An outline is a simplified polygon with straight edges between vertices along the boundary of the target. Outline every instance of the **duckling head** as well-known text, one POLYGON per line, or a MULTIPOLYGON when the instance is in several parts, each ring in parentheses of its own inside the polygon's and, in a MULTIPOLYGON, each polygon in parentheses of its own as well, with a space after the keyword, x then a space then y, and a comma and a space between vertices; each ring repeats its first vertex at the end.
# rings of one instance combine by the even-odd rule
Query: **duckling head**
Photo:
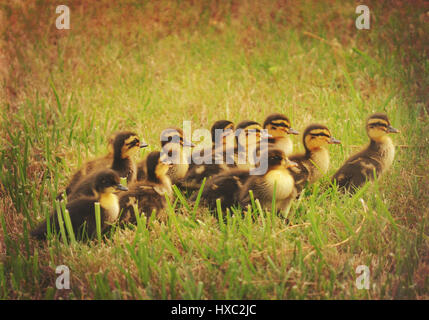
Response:
POLYGON ((367 119, 366 127, 367 133, 370 139, 377 142, 381 142, 386 138, 389 133, 398 133, 400 131, 391 126, 390 122, 386 114, 380 113, 376 113, 372 115, 367 119))
POLYGON ((326 126, 319 124, 313 124, 308 126, 304 132, 303 137, 303 143, 306 150, 308 152, 314 151, 323 147, 329 144, 340 144, 341 142, 333 137, 330 131, 326 126))
POLYGON ((228 141, 231 142, 230 138, 231 139, 233 139, 234 129, 234 123, 230 121, 226 120, 218 120, 212 125, 211 129, 211 133, 212 141, 213 145, 217 144, 221 144, 226 145, 228 141))
POLYGON ((249 145, 253 145, 259 142, 261 138, 267 138, 272 136, 268 134, 262 134, 263 127, 257 122, 249 120, 246 120, 241 122, 237 125, 235 134, 238 146, 246 147, 246 151, 249 145))
POLYGON ((141 142, 139 138, 135 133, 126 131, 117 133, 114 139, 113 144, 114 153, 115 157, 119 157, 122 159, 131 158, 139 149, 149 146, 145 142, 141 142))
POLYGON ((278 113, 273 113, 266 118, 263 125, 263 128, 268 130, 268 133, 274 137, 274 138, 285 137, 289 134, 297 135, 300 133, 299 132, 292 128, 290 120, 285 115, 278 113))
POLYGON ((95 180, 95 188, 97 192, 101 194, 106 193, 112 193, 116 191, 117 190, 126 191, 129 189, 121 184, 120 183, 120 179, 117 173, 114 171, 110 169, 104 169, 106 170, 102 170, 96 175, 95 180))
POLYGON ((268 171, 280 168, 288 168, 296 166, 298 164, 288 159, 283 151, 279 149, 270 149, 269 148, 267 157, 268 161, 268 171))
POLYGON ((148 156, 146 161, 147 169, 148 176, 150 180, 155 181, 164 180, 162 179, 166 176, 169 169, 172 165, 172 163, 167 154, 162 152, 156 151, 152 151, 148 156))
POLYGON ((177 146, 184 147, 193 147, 195 146, 192 142, 185 139, 184 134, 182 129, 175 127, 171 127, 162 131, 160 138, 161 144, 162 148, 163 147, 168 144, 176 144, 177 146))

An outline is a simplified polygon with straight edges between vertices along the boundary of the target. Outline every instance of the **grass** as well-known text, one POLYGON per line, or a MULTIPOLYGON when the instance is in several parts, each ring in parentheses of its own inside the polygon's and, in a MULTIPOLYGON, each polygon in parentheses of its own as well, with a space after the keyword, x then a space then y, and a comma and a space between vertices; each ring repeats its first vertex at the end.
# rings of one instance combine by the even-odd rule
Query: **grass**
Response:
MULTIPOLYGON (((204 0, 198 4, 171 1, 143 2, 126 1, 114 6, 107 1, 91 4, 70 1, 71 30, 55 30, 55 2, 17 1, 1 5, 3 24, 1 45, 6 48, 1 58, 2 89, 0 139, 0 299, 427 299, 429 290, 428 219, 429 212, 428 73, 427 47, 424 40, 429 30, 424 2, 409 3, 400 1, 371 3, 371 30, 357 30, 354 25, 356 3, 335 1, 292 4, 281 1, 212 2, 204 0), (270 112, 283 112, 291 118, 293 126, 302 132, 306 125, 316 121, 326 124, 343 145, 330 147, 331 165, 328 175, 306 189, 301 197, 293 203, 286 219, 262 210, 255 199, 244 215, 223 213, 227 218, 218 220, 198 204, 194 206, 176 189, 176 199, 169 199, 166 221, 147 220, 142 214, 135 228, 119 229, 99 241, 80 243, 66 237, 67 218, 60 231, 63 237, 54 237, 46 243, 37 243, 29 238, 29 230, 54 209, 61 210, 54 200, 71 175, 87 158, 104 154, 108 137, 117 129, 132 129, 149 143, 148 151, 159 148, 159 133, 166 127, 191 119, 193 129, 210 126, 215 120, 226 118, 236 122, 247 118, 262 121, 270 112), (394 126, 402 131, 394 137, 398 149, 391 171, 375 184, 367 185, 353 197, 341 196, 329 182, 329 178, 346 157, 367 141, 364 126, 365 118, 374 111, 387 111, 394 126), (56 290, 57 265, 67 265, 71 271, 70 290, 56 290), (359 264, 370 267, 370 290, 358 290, 355 284, 359 264)), ((295 139, 295 150, 302 150, 300 139, 295 139)))

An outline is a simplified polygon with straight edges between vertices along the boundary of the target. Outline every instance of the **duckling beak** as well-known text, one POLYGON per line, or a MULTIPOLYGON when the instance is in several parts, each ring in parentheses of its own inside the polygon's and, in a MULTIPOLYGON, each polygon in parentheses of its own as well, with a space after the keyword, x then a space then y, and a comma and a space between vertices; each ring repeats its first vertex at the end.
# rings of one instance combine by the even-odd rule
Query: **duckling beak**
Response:
POLYGON ((149 146, 148 145, 146 142, 140 142, 140 148, 144 148, 149 146))
POLYGON ((116 189, 123 191, 128 191, 128 188, 119 183, 118 185, 117 183, 116 187, 115 185, 116 189))
POLYGON ((390 125, 387 127, 387 132, 390 133, 397 133, 401 132, 399 130, 395 128, 390 125))
POLYGON ((296 167, 299 165, 295 162, 290 160, 287 160, 286 163, 286 167, 288 168, 292 167, 296 167))
POLYGON ((288 134, 299 135, 299 132, 296 130, 292 128, 288 128, 290 129, 287 131, 288 134))
POLYGON ((333 137, 332 136, 329 142, 329 144, 341 144, 341 141, 337 139, 336 139, 333 137))

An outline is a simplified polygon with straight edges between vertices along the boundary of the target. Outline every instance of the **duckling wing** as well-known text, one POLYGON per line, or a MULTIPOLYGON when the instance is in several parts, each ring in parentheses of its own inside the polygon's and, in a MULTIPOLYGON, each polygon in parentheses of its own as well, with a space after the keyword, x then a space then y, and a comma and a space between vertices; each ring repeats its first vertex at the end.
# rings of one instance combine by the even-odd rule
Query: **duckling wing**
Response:
POLYGON ((162 187, 154 185, 137 185, 132 187, 129 191, 121 193, 119 197, 119 202, 122 213, 120 217, 120 223, 129 223, 136 224, 137 220, 135 215, 134 206, 137 205, 139 213, 144 213, 147 218, 149 218, 155 209, 157 215, 166 208, 165 191, 162 187))
POLYGON ((295 186, 298 193, 300 193, 305 186, 306 182, 309 180, 310 176, 310 170, 308 166, 306 166, 304 161, 298 161, 290 159, 298 164, 298 166, 289 168, 288 169, 295 181, 295 186))

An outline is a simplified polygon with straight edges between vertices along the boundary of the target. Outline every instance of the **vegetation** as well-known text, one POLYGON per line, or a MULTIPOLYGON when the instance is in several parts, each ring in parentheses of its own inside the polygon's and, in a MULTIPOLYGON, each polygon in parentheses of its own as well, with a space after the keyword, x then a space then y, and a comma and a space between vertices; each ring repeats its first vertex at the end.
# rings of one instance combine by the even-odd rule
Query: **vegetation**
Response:
MULTIPOLYGON (((371 10, 371 30, 356 30, 355 1, 308 1, 301 3, 281 1, 124 1, 115 5, 108 0, 95 2, 65 1, 71 11, 71 30, 55 29, 56 1, 16 1, 1 4, 0 74, 2 78, 0 129, 0 298, 7 299, 427 299, 429 292, 429 177, 427 168, 429 164, 429 70, 427 38, 429 17, 423 1, 379 1, 368 4, 371 10), (72 173, 88 158, 104 154, 109 135, 119 129, 129 129, 139 133, 149 144, 149 151, 159 148, 159 135, 164 128, 191 119, 193 128, 210 127, 214 121, 223 118, 237 122, 246 118, 261 121, 271 112, 283 112, 291 118, 293 127, 301 131, 312 121, 326 124, 343 145, 330 147, 331 165, 329 175, 307 189, 292 206, 287 218, 260 212, 255 205, 252 215, 234 215, 220 221, 201 206, 195 207, 184 198, 171 200, 166 221, 146 220, 142 217, 137 227, 114 231, 102 241, 95 240, 89 243, 63 242, 60 237, 41 243, 29 239, 29 230, 55 208, 55 196, 63 189, 72 173), (330 186, 329 178, 348 156, 367 141, 364 125, 367 115, 384 110, 401 133, 393 137, 397 146, 396 158, 389 174, 376 183, 367 185, 353 197, 343 196, 330 186), (57 265, 67 265, 71 273, 71 290, 56 290, 57 265), (359 264, 370 267, 370 290, 359 290, 355 284, 359 264)), ((303 149, 299 138, 294 140, 296 150, 303 149)))

